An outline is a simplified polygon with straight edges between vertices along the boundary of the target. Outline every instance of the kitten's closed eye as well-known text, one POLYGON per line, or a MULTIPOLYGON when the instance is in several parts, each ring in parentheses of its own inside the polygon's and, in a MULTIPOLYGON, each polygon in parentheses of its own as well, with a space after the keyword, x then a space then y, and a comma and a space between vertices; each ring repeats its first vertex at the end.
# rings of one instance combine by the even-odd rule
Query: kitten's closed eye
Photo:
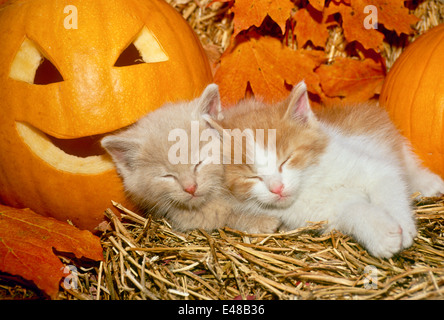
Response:
POLYGON ((168 179, 173 179, 177 180, 177 177, 171 174, 165 174, 160 177, 168 179))
POLYGON ((246 176, 245 179, 250 180, 264 181, 262 177, 258 176, 246 176))
POLYGON ((201 168, 203 163, 202 159, 201 161, 194 166, 194 173, 198 172, 201 168))
POLYGON ((278 169, 281 174, 284 166, 284 165, 288 163, 292 156, 291 154, 289 157, 280 164, 278 169))
POLYGON ((246 164, 248 165, 244 165, 244 167, 243 178, 247 181, 264 181, 263 179, 258 173, 254 165, 252 165, 246 164))

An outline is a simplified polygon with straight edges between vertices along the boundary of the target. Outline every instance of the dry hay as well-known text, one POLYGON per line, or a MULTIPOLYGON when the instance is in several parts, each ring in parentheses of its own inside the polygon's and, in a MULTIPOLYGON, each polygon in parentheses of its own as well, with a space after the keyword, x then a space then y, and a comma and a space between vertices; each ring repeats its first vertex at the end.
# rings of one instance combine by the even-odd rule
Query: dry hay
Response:
POLYGON ((166 221, 141 217, 115 203, 114 210, 106 210, 112 228, 102 236, 105 260, 97 267, 85 270, 79 268, 77 290, 66 290, 60 294, 60 299, 111 299, 134 300, 142 299, 165 300, 219 300, 248 299, 262 300, 285 299, 444 299, 444 197, 438 198, 423 198, 416 202, 415 209, 419 231, 413 246, 390 259, 374 258, 351 238, 337 231, 324 235, 319 232, 324 223, 314 223, 306 227, 283 233, 250 235, 227 228, 209 234, 201 229, 185 234, 172 231, 166 221), (115 211, 121 212, 122 221, 115 216, 115 211))

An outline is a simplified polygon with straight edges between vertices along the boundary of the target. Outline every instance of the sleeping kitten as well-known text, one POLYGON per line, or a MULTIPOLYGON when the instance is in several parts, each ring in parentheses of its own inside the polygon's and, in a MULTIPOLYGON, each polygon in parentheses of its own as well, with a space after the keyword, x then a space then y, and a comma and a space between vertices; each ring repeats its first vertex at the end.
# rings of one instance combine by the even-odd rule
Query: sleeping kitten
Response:
POLYGON ((178 134, 189 140, 196 134, 199 140, 205 130, 208 136, 208 129, 214 132, 218 143, 217 132, 210 128, 202 118, 203 114, 216 114, 220 108, 220 100, 217 85, 209 85, 204 91, 201 97, 187 103, 168 104, 150 113, 129 128, 115 135, 105 137, 102 141, 102 145, 111 156, 123 181, 125 190, 129 198, 141 209, 153 213, 156 218, 165 217, 175 230, 184 231, 201 228, 209 231, 226 226, 252 233, 264 233, 275 232, 281 223, 276 217, 265 216, 252 219, 251 216, 233 213, 229 194, 224 187, 224 169, 222 164, 218 164, 207 154, 201 152, 202 144, 198 139, 196 147, 192 141, 186 143, 185 161, 176 161, 178 150, 174 149, 178 134), (198 132, 190 132, 196 129, 196 123, 198 132))
MULTIPOLYGON (((420 165, 407 142, 397 131, 384 111, 376 105, 366 104, 347 107, 326 108, 314 113, 310 107, 305 84, 302 82, 295 86, 287 100, 276 105, 268 106, 256 100, 246 100, 223 112, 223 120, 206 118, 208 122, 222 134, 227 135, 228 130, 239 129, 266 130, 275 129, 275 139, 259 143, 258 139, 252 140, 245 134, 245 145, 243 149, 243 164, 237 164, 233 161, 233 152, 227 156, 232 160, 226 167, 226 180, 228 188, 238 200, 238 210, 246 213, 275 216, 282 220, 286 228, 296 228, 304 225, 309 221, 329 221, 325 232, 336 229, 352 236, 365 246, 373 256, 387 258, 412 244, 417 231, 410 204, 410 194, 418 190, 426 196, 444 192, 444 183, 441 178, 420 165), (266 164, 273 170, 263 171, 264 157, 266 164), (248 164, 244 162, 249 158, 255 160, 248 164)), ((233 151, 227 148, 224 152, 233 151)))

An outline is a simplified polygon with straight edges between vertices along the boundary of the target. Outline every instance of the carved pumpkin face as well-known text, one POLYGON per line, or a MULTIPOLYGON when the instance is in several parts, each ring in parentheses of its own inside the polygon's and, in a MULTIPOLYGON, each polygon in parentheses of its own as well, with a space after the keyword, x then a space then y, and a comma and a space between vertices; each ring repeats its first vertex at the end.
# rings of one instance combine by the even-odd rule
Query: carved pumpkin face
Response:
POLYGON ((41 214, 55 217, 61 220, 70 219, 77 227, 92 229, 102 220, 104 211, 112 200, 125 203, 121 182, 110 159, 100 145, 99 140, 105 135, 132 124, 144 115, 169 101, 185 100, 197 97, 212 79, 208 62, 198 40, 188 25, 176 11, 161 0, 78 0, 74 1, 54 0, 12 0, 0 8, 0 149, 0 200, 5 204, 17 207, 28 207, 41 214), (67 19, 76 19, 77 29, 71 25, 67 19), (74 6, 75 11, 66 11, 67 6, 74 6))

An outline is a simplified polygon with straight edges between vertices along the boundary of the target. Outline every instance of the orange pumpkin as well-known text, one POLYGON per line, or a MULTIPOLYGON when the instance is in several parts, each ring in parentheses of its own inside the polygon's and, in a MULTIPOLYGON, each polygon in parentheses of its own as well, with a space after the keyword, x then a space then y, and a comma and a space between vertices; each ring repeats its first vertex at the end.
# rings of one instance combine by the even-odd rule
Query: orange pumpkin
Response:
POLYGON ((380 104, 386 108, 391 118, 403 134, 410 140, 415 151, 427 167, 444 178, 444 46, 444 24, 441 24, 422 35, 406 48, 390 70, 384 83, 380 97, 380 104))
POLYGON ((80 228, 92 229, 103 220, 103 213, 112 200, 126 203, 121 182, 110 159, 100 146, 99 139, 105 135, 134 123, 145 114, 167 102, 195 98, 212 79, 210 67, 199 41, 184 19, 171 7, 161 0, 12 0, 3 5, 0 10, 0 202, 15 207, 28 207, 40 214, 71 221, 80 228))

